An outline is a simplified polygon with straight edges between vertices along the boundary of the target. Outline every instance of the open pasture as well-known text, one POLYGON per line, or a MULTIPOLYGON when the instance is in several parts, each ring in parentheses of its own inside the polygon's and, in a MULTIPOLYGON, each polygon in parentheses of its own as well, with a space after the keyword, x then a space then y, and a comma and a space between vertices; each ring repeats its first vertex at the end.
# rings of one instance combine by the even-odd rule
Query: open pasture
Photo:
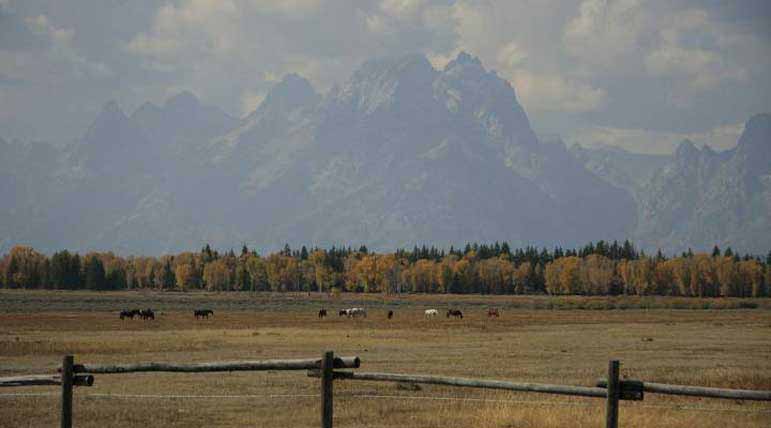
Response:
MULTIPOLYGON (((0 291, 0 376, 54 372, 64 354, 75 354, 76 362, 119 363, 161 361, 196 362, 321 356, 323 350, 333 350, 339 355, 362 357, 362 371, 427 374, 588 386, 604 375, 610 358, 622 361, 622 376, 656 382, 732 388, 771 389, 771 310, 766 300, 746 300, 753 309, 714 309, 740 307, 735 300, 684 300, 686 307, 713 309, 671 309, 682 305, 669 298, 637 299, 458 296, 411 296, 393 297, 344 295, 338 297, 276 294, 28 292, 0 291), (119 320, 120 309, 152 307, 157 320, 119 320), (367 307, 368 318, 349 319, 336 316, 339 308, 367 307), (197 321, 192 315, 195 308, 212 308, 215 316, 197 321), (446 319, 445 312, 450 307, 463 310, 464 319, 446 319), (488 320, 487 307, 500 307, 500 318, 488 320), (423 311, 436 307, 440 316, 427 320, 423 311), (318 309, 326 307, 330 316, 319 321, 318 309), (394 319, 385 317, 393 309, 394 319)), ((75 426, 232 426, 316 427, 319 419, 318 379, 307 378, 304 372, 97 375, 94 387, 75 389, 75 426)), ((416 392, 390 383, 335 382, 335 427, 600 427, 604 420, 604 400, 425 386, 416 392)), ((765 427, 771 425, 771 407, 766 403, 676 397, 647 394, 643 402, 621 402, 621 427, 765 427)), ((52 393, 48 396, 0 397, 0 427, 56 426, 58 418, 58 388, 52 387, 4 389, 0 393, 52 393)))

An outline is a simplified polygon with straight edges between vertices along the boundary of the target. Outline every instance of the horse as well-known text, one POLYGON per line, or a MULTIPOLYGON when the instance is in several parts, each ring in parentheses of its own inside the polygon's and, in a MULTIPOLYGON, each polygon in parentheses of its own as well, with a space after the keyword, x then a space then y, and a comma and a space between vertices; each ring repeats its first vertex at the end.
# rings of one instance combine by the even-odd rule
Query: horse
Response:
POLYGON ((153 311, 152 310, 148 308, 148 309, 140 311, 140 315, 143 320, 153 320, 155 319, 155 315, 153 311))
POLYGON ((453 309, 449 309, 446 314, 446 318, 450 318, 450 316, 454 316, 452 317, 463 319, 463 313, 459 310, 453 309))
POLYGON ((194 310, 194 316, 196 319, 205 318, 209 319, 208 318, 210 315, 213 316, 213 311, 209 309, 196 309, 198 310, 194 310))
POLYGON ((389 310, 388 314, 387 315, 387 319, 389 319, 389 320, 393 318, 394 314, 393 310, 389 310))
POLYGON ((434 309, 429 309, 425 310, 424 314, 426 318, 432 318, 438 316, 438 310, 434 309))
POLYGON ((497 308, 489 308, 487 314, 488 318, 492 318, 493 317, 497 318, 500 316, 499 312, 497 308))
POLYGON ((367 316, 367 311, 363 308, 352 308, 347 310, 348 315, 349 319, 351 317, 356 318, 360 316, 364 318, 368 317, 367 316))
POLYGON ((327 316, 327 310, 323 308, 318 312, 318 318, 323 318, 327 316))
POLYGON ((126 318, 134 319, 136 316, 140 316, 140 312, 142 312, 138 309, 134 309, 130 310, 122 310, 119 315, 121 320, 125 319, 126 318))
POLYGON ((343 309, 338 312, 338 316, 340 317, 344 316, 348 316, 348 313, 349 309, 343 309))

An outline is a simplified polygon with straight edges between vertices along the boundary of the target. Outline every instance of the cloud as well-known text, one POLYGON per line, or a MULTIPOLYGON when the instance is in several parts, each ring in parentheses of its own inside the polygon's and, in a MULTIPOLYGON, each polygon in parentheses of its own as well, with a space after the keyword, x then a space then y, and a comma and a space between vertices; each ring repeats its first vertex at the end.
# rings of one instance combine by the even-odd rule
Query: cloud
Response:
POLYGON ((580 5, 578 15, 568 22, 564 29, 563 40, 565 47, 569 53, 578 59, 580 63, 593 67, 603 68, 608 67, 618 71, 620 65, 624 71, 628 72, 623 63, 617 62, 620 57, 625 58, 639 53, 641 46, 641 39, 647 24, 647 12, 640 0, 620 0, 611 2, 607 0, 585 0, 580 5))
POLYGON ((522 63, 526 60, 528 56, 524 49, 518 45, 515 41, 510 41, 499 49, 496 59, 498 63, 510 68, 514 68, 522 65, 522 63))
POLYGON ((720 48, 720 44, 730 44, 732 36, 713 31, 717 22, 712 22, 705 11, 696 9, 681 12, 675 15, 670 25, 659 30, 660 44, 645 57, 645 66, 649 73, 659 76, 680 77, 687 80, 687 89, 699 91, 714 89, 724 80, 746 80, 748 73, 742 66, 726 59, 720 48), (689 46, 687 40, 692 40, 689 46))
POLYGON ((79 77, 96 78, 110 77, 114 74, 110 67, 101 62, 92 62, 78 52, 73 45, 73 40, 75 33, 74 29, 64 28, 57 28, 51 23, 46 15, 37 15, 39 16, 27 18, 26 23, 30 30, 36 34, 49 39, 50 45, 47 55, 51 60, 62 63, 68 67, 73 74, 79 77))
POLYGON ((513 72, 512 78, 513 84, 522 103, 528 111, 536 111, 569 112, 573 113, 597 110, 604 106, 607 99, 607 93, 602 89, 593 87, 584 83, 566 78, 558 74, 533 73, 525 70, 518 70, 513 72))

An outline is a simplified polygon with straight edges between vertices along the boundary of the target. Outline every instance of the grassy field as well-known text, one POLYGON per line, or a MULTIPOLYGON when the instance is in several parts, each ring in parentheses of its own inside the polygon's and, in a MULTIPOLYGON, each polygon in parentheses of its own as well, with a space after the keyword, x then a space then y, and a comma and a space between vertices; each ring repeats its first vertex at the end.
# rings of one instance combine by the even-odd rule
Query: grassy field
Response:
MULTIPOLYGON (((771 389, 771 307, 768 300, 722 300, 452 296, 406 296, 399 298, 353 295, 339 297, 273 294, 35 292, 0 291, 0 376, 53 372, 64 354, 73 353, 80 362, 98 363, 166 361, 181 362, 306 357, 320 356, 323 350, 362 357, 362 370, 430 374, 505 380, 590 385, 605 373, 609 358, 622 360, 622 376, 658 382, 753 389, 771 389), (332 316, 319 322, 315 313, 323 306, 331 311, 355 305, 370 309, 368 319, 350 320, 332 316), (423 319, 424 308, 444 309, 450 306, 464 310, 464 320, 423 319), (118 320, 119 309, 153 307, 157 321, 118 320), (206 306, 215 310, 214 319, 194 321, 191 309, 206 306), (487 320, 485 310, 489 305, 502 308, 501 319, 487 320), (384 315, 391 308, 397 315, 390 322, 384 315)), ((317 427, 319 417, 318 380, 306 377, 304 372, 97 375, 94 387, 75 390, 75 422, 78 427, 129 426, 226 426, 317 427)), ((601 427, 604 419, 604 400, 426 386, 414 392, 391 383, 336 382, 335 422, 338 427, 601 427)), ((771 427, 771 405, 761 403, 648 395, 643 402, 621 402, 622 427, 771 427)), ((52 387, 3 389, 2 393, 46 392, 54 395, 38 397, 0 397, 0 427, 56 426, 58 418, 58 388, 52 387)))

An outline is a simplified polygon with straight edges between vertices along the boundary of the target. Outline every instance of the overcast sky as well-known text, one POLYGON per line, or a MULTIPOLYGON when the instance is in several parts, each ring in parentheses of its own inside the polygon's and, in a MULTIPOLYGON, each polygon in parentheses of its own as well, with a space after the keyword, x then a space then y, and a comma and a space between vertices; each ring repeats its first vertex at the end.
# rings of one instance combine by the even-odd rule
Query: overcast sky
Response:
POLYGON ((668 152, 678 140, 686 137, 721 148, 734 144, 743 124, 752 114, 771 111, 771 1, 765 0, 497 0, 0 0, 0 137, 65 142, 82 134, 104 103, 114 99, 129 113, 145 101, 159 102, 184 89, 238 117, 254 109, 269 88, 287 72, 298 72, 322 92, 345 80, 359 64, 371 57, 421 52, 439 68, 463 49, 512 82, 538 134, 559 134, 568 142, 613 144, 644 152, 668 152))

